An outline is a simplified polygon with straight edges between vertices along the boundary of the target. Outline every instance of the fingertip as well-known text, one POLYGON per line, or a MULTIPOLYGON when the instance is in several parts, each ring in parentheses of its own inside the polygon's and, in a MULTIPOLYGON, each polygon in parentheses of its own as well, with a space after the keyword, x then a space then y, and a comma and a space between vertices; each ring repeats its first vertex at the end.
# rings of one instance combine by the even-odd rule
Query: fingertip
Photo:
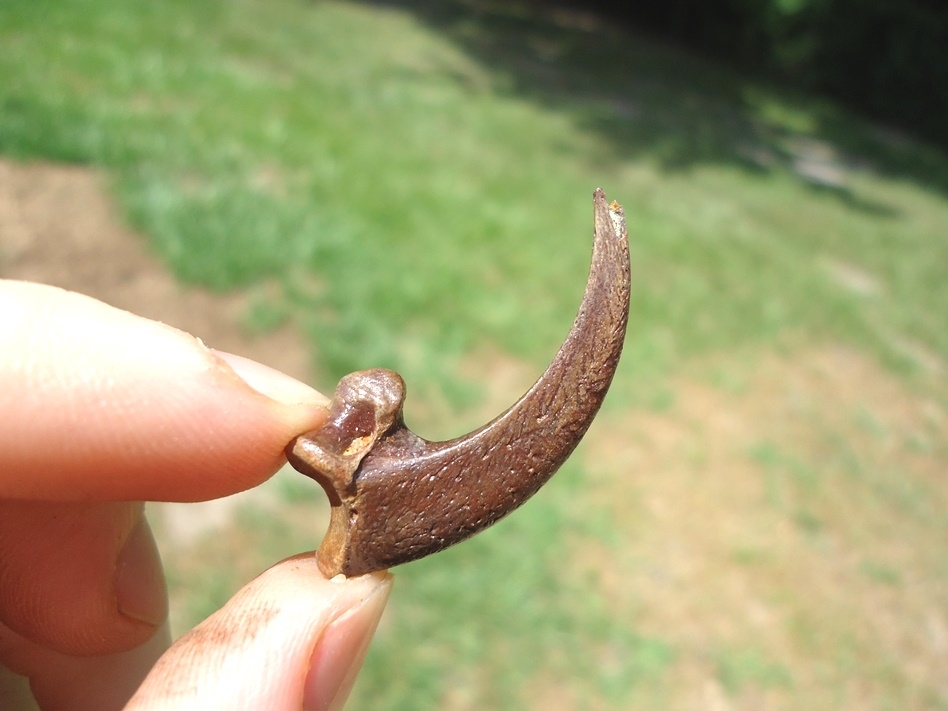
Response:
POLYGON ((159 661, 127 709, 165 708, 161 702, 171 698, 187 708, 265 708, 271 711, 299 711, 302 699, 317 709, 337 708, 349 691, 390 591, 392 577, 386 573, 329 580, 319 571, 313 553, 284 560, 247 585, 219 611, 179 640, 159 661))
POLYGON ((217 354, 192 335, 115 308, 86 296, 43 285, 0 280, 0 418, 6 422, 0 437, 0 494, 11 498, 45 500, 87 500, 102 499, 195 501, 227 495, 258 485, 282 465, 285 444, 300 433, 317 427, 326 419, 326 398, 311 388, 266 366, 235 356, 217 354))
POLYGON ((211 353, 218 357, 232 369, 236 375, 254 390, 279 403, 290 406, 298 405, 328 407, 329 400, 326 396, 309 386, 279 371, 258 362, 231 353, 210 349, 211 353))
POLYGON ((83 504, 0 501, 0 620, 27 640, 65 655, 90 656, 115 653, 130 649, 148 639, 167 619, 166 588, 159 555, 138 502, 83 504))
POLYGON ((391 591, 391 575, 383 579, 377 579, 379 583, 359 604, 343 613, 327 626, 313 651, 310 668, 306 680, 303 705, 304 711, 335 711, 342 708, 348 698, 381 618, 391 591))

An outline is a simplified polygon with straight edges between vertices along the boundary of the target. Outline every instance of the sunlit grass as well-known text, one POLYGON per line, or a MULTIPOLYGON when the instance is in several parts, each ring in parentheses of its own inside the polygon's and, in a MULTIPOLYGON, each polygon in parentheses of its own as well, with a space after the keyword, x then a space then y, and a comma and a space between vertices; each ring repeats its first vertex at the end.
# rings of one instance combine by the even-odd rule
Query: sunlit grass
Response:
MULTIPOLYGON (((253 3, 170 3, 145 8, 115 3, 64 3, 35 12, 29 2, 5 4, 0 149, 9 154, 94 163, 109 168, 128 213, 183 279, 226 290, 274 277, 284 285, 288 302, 312 336, 329 379, 362 365, 386 365, 446 388, 454 359, 482 341, 539 362, 550 354, 576 306, 588 252, 591 189, 600 184, 625 204, 630 217, 636 278, 634 358, 662 370, 682 357, 744 341, 770 341, 792 331, 855 339, 890 358, 906 357, 890 344, 898 339, 945 356, 948 343, 938 315, 948 310, 948 291, 939 266, 948 261, 943 231, 948 215, 942 196, 881 178, 841 153, 828 159, 846 178, 842 188, 817 189, 793 171, 793 137, 817 140, 821 108, 756 89, 745 110, 738 81, 694 65, 687 68, 723 90, 723 98, 691 87, 673 71, 645 62, 635 41, 614 44, 610 63, 583 77, 583 91, 569 85, 555 110, 519 96, 504 73, 482 64, 405 13, 345 4, 253 3), (879 299, 860 299, 827 277, 820 260, 846 261, 879 284, 879 299)), ((593 51, 596 38, 580 35, 576 58, 593 51)))

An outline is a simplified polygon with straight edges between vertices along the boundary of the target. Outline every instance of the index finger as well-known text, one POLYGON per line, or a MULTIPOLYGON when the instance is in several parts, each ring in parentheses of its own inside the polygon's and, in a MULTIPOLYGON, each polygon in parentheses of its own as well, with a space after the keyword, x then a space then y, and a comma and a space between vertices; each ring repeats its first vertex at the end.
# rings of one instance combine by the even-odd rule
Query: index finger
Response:
POLYGON ((252 487, 267 478, 283 463, 283 446, 299 433, 319 426, 326 417, 326 398, 311 388, 265 366, 207 349, 197 338, 166 325, 130 314, 79 294, 37 284, 0 280, 0 423, 0 497, 53 501, 136 500, 194 501, 214 498, 252 487))

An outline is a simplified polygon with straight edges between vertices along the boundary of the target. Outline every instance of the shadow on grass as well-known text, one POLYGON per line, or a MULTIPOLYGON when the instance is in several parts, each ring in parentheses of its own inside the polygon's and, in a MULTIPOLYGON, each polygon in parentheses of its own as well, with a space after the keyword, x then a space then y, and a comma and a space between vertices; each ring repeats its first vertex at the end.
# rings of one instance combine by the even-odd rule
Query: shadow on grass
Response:
POLYGON ((451 39, 495 74, 498 90, 527 97, 551 109, 568 113, 579 126, 602 137, 604 150, 623 157, 652 159, 666 171, 683 171, 703 163, 728 164, 750 172, 790 171, 811 187, 832 193, 851 209, 881 216, 894 214, 892 207, 859 197, 850 185, 850 176, 864 170, 914 181, 948 195, 948 162, 943 154, 890 130, 858 121, 830 104, 740 79, 723 67, 652 40, 593 14, 525 2, 505 3, 482 0, 363 0, 364 4, 404 10, 451 39))

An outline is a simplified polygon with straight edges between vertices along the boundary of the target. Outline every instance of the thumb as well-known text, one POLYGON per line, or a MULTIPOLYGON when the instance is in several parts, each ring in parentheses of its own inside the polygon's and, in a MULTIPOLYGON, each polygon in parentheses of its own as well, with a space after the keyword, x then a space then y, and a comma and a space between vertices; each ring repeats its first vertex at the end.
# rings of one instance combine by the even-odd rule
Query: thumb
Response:
POLYGON ((279 711, 325 711, 341 709, 350 692, 389 595, 392 577, 384 572, 346 579, 341 575, 328 581, 319 570, 312 553, 285 560, 243 588, 227 605, 183 637, 163 655, 127 706, 126 711, 176 711, 194 708, 212 708, 218 710, 258 708, 279 711))

